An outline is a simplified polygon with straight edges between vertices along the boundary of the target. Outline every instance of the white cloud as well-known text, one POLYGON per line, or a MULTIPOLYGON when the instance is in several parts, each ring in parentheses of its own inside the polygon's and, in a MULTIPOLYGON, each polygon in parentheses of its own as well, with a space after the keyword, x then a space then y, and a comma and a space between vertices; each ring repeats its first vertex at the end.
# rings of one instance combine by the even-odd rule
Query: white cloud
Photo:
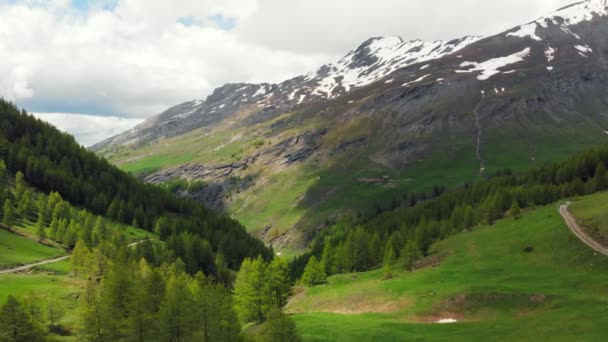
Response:
POLYGON ((85 146, 89 146, 95 143, 130 129, 143 121, 142 119, 135 119, 123 118, 112 116, 96 116, 79 114, 63 113, 31 113, 35 116, 52 124, 62 131, 72 134, 81 145, 85 146))
POLYGON ((91 0, 86 11, 70 7, 72 2, 64 0, 25 0, 20 2, 0 0, 0 76, 0 96, 10 99, 32 111, 108 114, 124 117, 149 117, 177 103, 206 97, 214 88, 228 82, 280 81, 289 77, 310 71, 341 56, 371 36, 399 35, 406 39, 422 38, 427 40, 455 38, 467 34, 491 34, 525 22, 565 4, 571 0, 512 0, 503 2, 476 0, 433 0, 421 1, 387 0, 289 0, 177 0, 173 1, 119 0, 108 9, 108 0, 91 0), (236 27, 229 31, 223 29, 211 16, 234 20, 236 27), (180 23, 181 18, 192 18, 193 26, 180 23))
POLYGON ((377 36, 400 36, 407 40, 421 39, 426 40, 448 40, 468 35, 491 35, 530 21, 577 0, 520 0, 498 1, 476 0, 417 0, 316 0, 296 1, 274 0, 259 0, 257 10, 237 27, 237 33, 244 40, 272 47, 307 53, 321 50, 330 54, 341 54, 370 37, 377 36))

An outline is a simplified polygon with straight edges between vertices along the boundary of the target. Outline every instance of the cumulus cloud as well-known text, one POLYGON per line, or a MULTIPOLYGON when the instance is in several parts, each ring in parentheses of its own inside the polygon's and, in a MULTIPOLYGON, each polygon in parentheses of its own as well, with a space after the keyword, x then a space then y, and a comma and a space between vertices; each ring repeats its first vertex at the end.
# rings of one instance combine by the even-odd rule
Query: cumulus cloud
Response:
POLYGON ((132 128, 143 121, 143 119, 124 118, 113 116, 98 116, 68 113, 33 113, 31 114, 51 124, 63 131, 72 134, 81 145, 85 146, 89 146, 110 137, 123 132, 132 128))
POLYGON ((137 118, 149 117, 179 102, 206 97, 214 88, 228 82, 275 82, 310 71, 341 56, 371 36, 398 35, 406 39, 449 39, 469 34, 491 34, 535 18, 567 3, 572 0, 513 0, 501 2, 477 0, 452 1, 448 0, 409 1, 397 0, 305 0, 184 0, 162 1, 138 0, 98 0, 80 1, 58 0, 0 0, 0 76, 0 96, 10 99, 29 110, 41 112, 67 112, 137 118))

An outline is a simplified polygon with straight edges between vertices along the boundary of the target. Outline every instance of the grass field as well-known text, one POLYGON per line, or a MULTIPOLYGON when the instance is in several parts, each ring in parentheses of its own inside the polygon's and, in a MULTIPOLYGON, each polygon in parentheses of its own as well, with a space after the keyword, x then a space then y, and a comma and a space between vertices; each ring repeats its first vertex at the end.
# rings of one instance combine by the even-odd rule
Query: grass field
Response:
POLYGON ((48 247, 28 238, 0 229, 0 268, 6 268, 13 266, 22 265, 55 257, 59 257, 65 255, 66 251, 56 248, 48 247))
POLYGON ((547 339, 553 341, 602 341, 608 333, 608 257, 596 255, 569 232, 553 205, 528 212, 519 220, 505 219, 492 226, 480 227, 469 233, 463 233, 433 245, 431 258, 439 261, 438 265, 424 268, 411 273, 402 270, 394 279, 382 280, 382 270, 330 277, 328 284, 299 291, 288 305, 288 312, 293 313, 299 330, 307 341, 388 341, 499 340, 503 341, 547 339), (438 320, 449 318, 459 320, 457 324, 432 324, 438 320), (523 251, 531 246, 532 252, 523 251))

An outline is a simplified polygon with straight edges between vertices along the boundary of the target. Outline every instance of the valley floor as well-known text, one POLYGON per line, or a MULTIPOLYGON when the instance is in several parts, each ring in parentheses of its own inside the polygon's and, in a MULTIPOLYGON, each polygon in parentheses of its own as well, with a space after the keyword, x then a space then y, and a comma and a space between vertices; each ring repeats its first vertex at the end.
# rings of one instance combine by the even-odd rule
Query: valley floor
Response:
MULTIPOLYGON (((328 284, 311 288, 300 288, 287 307, 306 341, 446 341, 490 340, 495 341, 529 341, 543 339, 554 341, 603 341, 608 333, 608 258, 596 252, 581 242, 567 227, 558 211, 559 202, 553 205, 526 212, 520 220, 504 219, 491 226, 483 226, 440 242, 433 246, 431 255, 421 262, 421 267, 414 272, 401 271, 392 279, 384 280, 382 270, 330 277, 328 284), (457 320, 455 324, 436 324, 440 320, 457 320)), ((579 199, 585 201, 596 199, 606 194, 599 194, 579 199)))

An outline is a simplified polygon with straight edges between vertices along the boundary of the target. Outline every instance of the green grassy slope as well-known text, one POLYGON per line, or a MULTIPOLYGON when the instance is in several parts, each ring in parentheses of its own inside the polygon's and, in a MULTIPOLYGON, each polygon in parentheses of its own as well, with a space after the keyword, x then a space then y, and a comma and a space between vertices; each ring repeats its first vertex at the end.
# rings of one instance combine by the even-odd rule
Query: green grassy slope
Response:
POLYGON ((31 239, 0 229, 0 268, 8 268, 11 266, 21 265, 65 255, 65 251, 61 249, 49 247, 41 244, 31 239))
MULTIPOLYGON (((305 112, 288 113, 255 127, 235 126, 225 122, 212 129, 199 129, 178 137, 163 139, 133 150, 123 149, 110 155, 112 161, 124 169, 136 173, 145 173, 174 167, 188 162, 199 163, 207 166, 235 162, 305 131, 331 128, 319 142, 328 150, 348 141, 367 136, 370 142, 364 147, 328 156, 317 157, 285 167, 276 165, 264 160, 251 164, 246 170, 236 170, 230 175, 243 178, 249 176, 254 179, 252 187, 232 193, 224 199, 230 213, 255 234, 269 241, 296 226, 300 228, 297 232, 305 240, 327 219, 339 214, 372 214, 377 206, 388 209, 394 201, 404 200, 402 195, 429 191, 437 184, 456 186, 479 179, 479 162, 475 155, 475 132, 466 133, 447 130, 415 138, 428 143, 424 151, 418 154, 403 168, 393 168, 385 165, 386 149, 393 141, 386 141, 378 123, 370 119, 354 118, 336 125, 334 116, 339 117, 339 113, 323 115, 305 112), (390 183, 374 182, 369 179, 382 179, 385 175, 391 179, 390 183), (264 145, 256 145, 257 141, 263 141, 264 145), (284 128, 282 122, 289 122, 284 128)), ((485 123, 480 152, 489 173, 508 168, 521 171, 563 158, 589 147, 608 142, 608 137, 595 123, 582 120, 567 127, 549 123, 539 118, 518 118, 512 121, 485 123)), ((464 114, 458 120, 471 121, 470 114, 464 114)), ((304 246, 306 241, 301 241, 296 248, 304 246)), ((275 249, 285 251, 278 245, 275 249)))
POLYGON ((568 341, 574 340, 601 341, 608 332, 608 257, 596 255, 569 232, 553 205, 526 213, 520 220, 505 219, 492 226, 480 227, 469 233, 463 233, 435 244, 428 262, 437 264, 410 273, 402 270, 394 279, 383 280, 381 270, 358 274, 342 275, 331 277, 328 284, 308 289, 296 295, 288 306, 288 311, 294 314, 299 330, 307 341, 386 341, 499 340, 503 341, 544 339, 568 341), (460 324, 432 324, 437 320, 446 318, 458 319, 460 324), (531 252, 523 251, 528 247, 533 247, 531 252))
POLYGON ((582 198, 580 200, 573 202, 570 208, 571 213, 577 218, 578 222, 582 225, 595 237, 605 243, 608 239, 608 209, 607 211, 608 195, 607 191, 582 198))

